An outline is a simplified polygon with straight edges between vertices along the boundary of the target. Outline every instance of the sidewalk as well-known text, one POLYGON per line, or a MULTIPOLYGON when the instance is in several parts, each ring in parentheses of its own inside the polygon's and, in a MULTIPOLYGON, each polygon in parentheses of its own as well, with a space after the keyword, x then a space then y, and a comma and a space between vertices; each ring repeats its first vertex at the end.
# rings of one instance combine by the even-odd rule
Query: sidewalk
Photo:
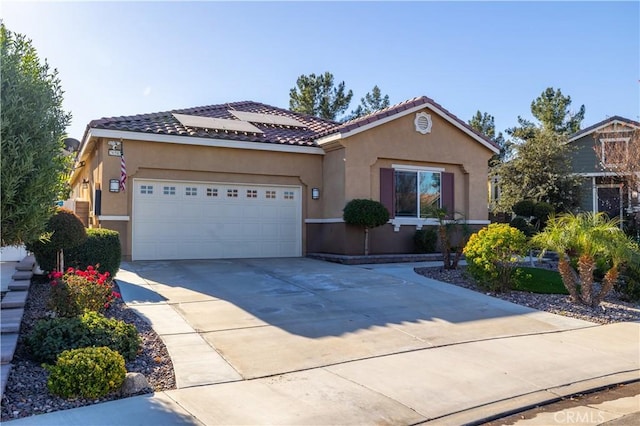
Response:
MULTIPOLYGON (((163 298, 157 292, 161 284, 150 282, 125 269, 116 277, 132 285, 122 294, 125 301, 149 320, 165 342, 174 362, 178 389, 11 421, 11 425, 202 424, 206 425, 233 424, 450 424, 474 423, 556 400, 564 396, 640 378, 640 323, 624 323, 602 326, 577 323, 574 327, 525 335, 509 336, 409 350, 252 379, 243 379, 220 351, 210 345, 166 299, 166 294, 183 301, 195 298, 194 290, 177 286, 165 289, 163 298)), ((413 274, 413 265, 362 265, 380 277, 388 276, 403 280, 414 288, 431 288, 450 293, 453 300, 468 291, 413 274)), ((639 410, 634 399, 614 414, 605 406, 606 422, 639 410)), ((352 332, 347 344, 370 338, 366 330, 352 332)), ((557 318, 558 324, 571 324, 571 319, 557 318)))

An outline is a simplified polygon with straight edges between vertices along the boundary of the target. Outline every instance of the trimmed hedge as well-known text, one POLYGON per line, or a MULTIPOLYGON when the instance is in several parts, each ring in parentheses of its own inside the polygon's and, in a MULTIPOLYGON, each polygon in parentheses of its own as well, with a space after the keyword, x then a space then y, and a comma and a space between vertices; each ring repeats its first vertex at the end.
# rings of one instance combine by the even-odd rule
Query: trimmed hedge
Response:
POLYGON ((85 269, 91 265, 99 265, 98 270, 100 273, 109 272, 112 277, 118 272, 122 256, 119 235, 117 231, 106 229, 87 229, 87 240, 82 244, 65 252, 65 256, 67 265, 79 269, 85 269))
MULTIPOLYGON (((91 228, 86 230, 87 238, 84 242, 78 246, 65 250, 65 264, 76 269, 85 269, 89 266, 99 265, 98 270, 100 273, 109 272, 113 278, 119 269, 122 254, 119 236, 119 232, 106 229, 91 228)), ((39 243, 27 246, 27 249, 33 252, 41 269, 45 271, 53 271, 56 267, 56 252, 47 243, 39 243)))

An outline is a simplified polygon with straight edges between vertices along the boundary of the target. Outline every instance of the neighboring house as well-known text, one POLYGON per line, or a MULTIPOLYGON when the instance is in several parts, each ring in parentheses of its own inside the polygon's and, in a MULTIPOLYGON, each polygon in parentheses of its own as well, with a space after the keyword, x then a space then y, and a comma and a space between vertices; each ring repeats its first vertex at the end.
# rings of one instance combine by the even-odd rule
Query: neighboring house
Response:
POLYGON ((570 136, 569 142, 574 148, 572 154, 572 171, 584 177, 581 188, 581 207, 583 211, 600 212, 605 212, 611 217, 618 217, 622 220, 625 211, 630 212, 638 209, 638 192, 640 188, 631 188, 624 176, 624 171, 614 173, 615 165, 607 164, 607 153, 614 145, 627 147, 632 133, 640 128, 640 123, 618 116, 614 116, 581 130, 570 136))
POLYGON ((370 232, 370 253, 412 253, 414 231, 435 220, 423 218, 426 206, 433 205, 461 212, 470 224, 487 224, 487 161, 499 148, 428 97, 419 97, 342 124, 254 102, 240 102, 124 117, 103 118, 88 123, 71 179, 73 204, 89 226, 119 230, 125 260, 301 256, 311 252, 362 254, 363 232, 342 222, 342 210, 348 201, 358 197, 382 201, 391 213, 390 223, 370 232), (121 169, 126 170, 126 181, 120 189, 121 169))

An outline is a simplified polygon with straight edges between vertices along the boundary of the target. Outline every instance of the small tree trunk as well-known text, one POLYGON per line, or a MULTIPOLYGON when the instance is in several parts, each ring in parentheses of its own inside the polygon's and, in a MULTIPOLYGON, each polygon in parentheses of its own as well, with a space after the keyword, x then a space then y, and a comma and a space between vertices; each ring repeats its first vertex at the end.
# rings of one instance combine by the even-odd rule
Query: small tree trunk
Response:
POLYGON ((369 253, 368 243, 369 233, 369 228, 365 228, 364 247, 364 253, 366 257, 369 253))
POLYGON ((613 266, 605 275, 603 279, 601 289, 599 293, 593 297, 592 307, 597 307, 611 290, 615 284, 618 278, 619 274, 619 270, 617 266, 613 266))
POLYGON ((59 271, 64 273, 64 258, 63 249, 61 249, 57 251, 56 266, 58 270, 59 271))
POLYGON ((594 280, 593 273, 595 269, 595 259, 592 257, 587 255, 583 255, 579 258, 578 265, 578 271, 581 285, 582 301, 584 304, 592 306, 593 301, 593 282, 594 280))
POLYGON ((582 303, 581 297, 577 290, 577 280, 574 272, 570 264, 566 258, 564 254, 559 253, 560 257, 558 267, 559 272, 562 278, 563 283, 569 293, 572 300, 577 303, 582 303))

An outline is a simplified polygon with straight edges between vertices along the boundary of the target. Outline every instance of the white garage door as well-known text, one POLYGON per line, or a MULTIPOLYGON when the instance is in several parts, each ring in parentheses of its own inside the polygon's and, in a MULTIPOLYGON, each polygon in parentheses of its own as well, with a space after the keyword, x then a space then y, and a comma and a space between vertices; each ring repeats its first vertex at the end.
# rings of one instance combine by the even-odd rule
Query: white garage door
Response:
POLYGON ((294 187, 146 180, 134 179, 132 260, 237 258, 264 257, 290 257, 301 256, 301 187, 294 187))

